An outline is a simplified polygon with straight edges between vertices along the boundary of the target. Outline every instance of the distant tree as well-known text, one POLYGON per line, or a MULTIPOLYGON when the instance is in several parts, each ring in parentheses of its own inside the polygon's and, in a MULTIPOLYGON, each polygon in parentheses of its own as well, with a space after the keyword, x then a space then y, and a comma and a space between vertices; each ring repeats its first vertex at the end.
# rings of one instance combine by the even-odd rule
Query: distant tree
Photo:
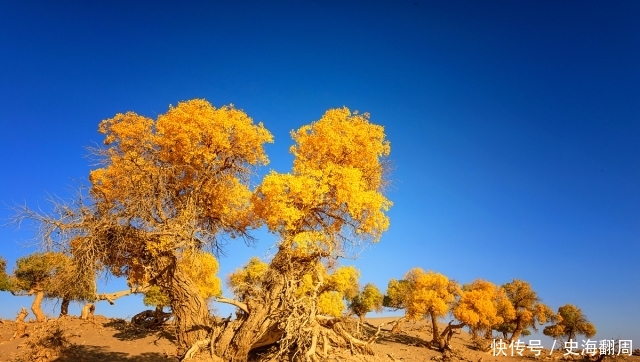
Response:
POLYGON ((6 262, 4 258, 0 257, 0 291, 11 291, 12 287, 11 282, 9 276, 6 271, 6 262))
POLYGON ((448 314, 460 293, 460 287, 458 283, 449 279, 442 274, 431 271, 425 272, 419 268, 414 268, 408 272, 405 278, 411 286, 406 303, 406 311, 408 319, 419 319, 427 317, 431 319, 432 323, 433 338, 432 343, 440 346, 440 335, 438 325, 438 319, 448 314))
MULTIPOLYGON (((393 310, 397 310, 406 309, 410 291, 411 291, 411 285, 409 281, 402 279, 403 280, 391 279, 388 284, 386 292, 383 298, 383 307, 389 308, 393 310)), ((402 325, 406 318, 406 314, 405 316, 397 320, 391 330, 391 333, 398 333, 401 329, 402 325)))
POLYGON ((31 308, 38 322, 43 322, 46 318, 41 308, 41 303, 45 297, 59 297, 58 291, 72 286, 62 284, 69 281, 61 277, 66 269, 70 268, 71 262, 67 256, 61 253, 47 252, 43 253, 34 253, 28 256, 20 258, 16 261, 16 267, 12 276, 12 293, 19 295, 34 295, 34 299, 31 308))
POLYGON ((380 290, 373 284, 367 283, 363 288, 351 301, 349 305, 349 309, 360 318, 360 322, 363 323, 365 315, 369 312, 374 311, 378 312, 382 311, 384 297, 380 290))
POLYGON ((387 290, 383 300, 383 306, 392 309, 396 310, 405 309, 409 296, 411 289, 411 285, 409 281, 405 280, 401 280, 391 279, 388 284, 387 290))
POLYGON ((503 323, 506 318, 510 320, 515 317, 515 311, 506 294, 505 290, 498 286, 490 282, 481 279, 477 279, 471 283, 463 286, 460 298, 452 312, 455 318, 466 325, 471 329, 473 335, 476 337, 479 331, 484 331, 486 336, 492 331, 492 327, 503 323))
POLYGON ((574 340, 577 335, 583 335, 588 338, 595 336, 596 332, 596 328, 592 323, 588 321, 586 317, 579 308, 571 304, 566 304, 566 305, 559 307, 557 314, 553 320, 555 324, 544 328, 543 333, 544 334, 553 338, 557 338, 565 336, 569 340, 574 340))
POLYGON ((527 327, 537 331, 537 325, 542 325, 553 319, 554 314, 550 307, 540 302, 536 292, 532 289, 530 284, 525 281, 515 279, 511 282, 507 283, 502 286, 515 312, 514 316, 510 318, 511 313, 509 310, 505 310, 502 316, 505 322, 493 328, 503 333, 506 339, 510 332, 509 343, 517 340, 521 334, 526 335, 530 333, 527 327))

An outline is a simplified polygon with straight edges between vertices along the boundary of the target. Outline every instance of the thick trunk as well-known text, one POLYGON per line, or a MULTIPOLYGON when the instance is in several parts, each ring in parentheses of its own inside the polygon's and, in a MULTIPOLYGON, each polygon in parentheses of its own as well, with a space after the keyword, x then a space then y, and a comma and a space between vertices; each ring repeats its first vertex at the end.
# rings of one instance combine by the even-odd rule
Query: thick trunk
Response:
POLYGON ((68 310, 70 302, 70 300, 65 298, 65 299, 62 300, 61 304, 60 317, 67 316, 68 314, 68 310))
POLYGON ((432 312, 430 312, 430 314, 432 322, 433 340, 432 342, 438 344, 439 346, 440 338, 439 331, 437 321, 437 319, 434 313, 432 312))
POLYGON ((268 288, 265 288, 268 292, 263 302, 259 302, 253 303, 249 300, 248 306, 249 312, 245 319, 242 320, 232 337, 228 345, 223 345, 224 341, 219 339, 216 347, 219 354, 226 360, 231 360, 235 362, 246 362, 251 349, 267 345, 273 343, 273 336, 278 336, 275 341, 283 334, 277 328, 275 320, 272 316, 279 314, 280 301, 284 290, 284 279, 280 276, 276 276, 268 288))
POLYGON ((46 320, 46 317, 41 308, 41 304, 44 297, 44 292, 41 290, 39 290, 35 292, 35 296, 33 302, 31 306, 31 309, 36 318, 37 323, 38 322, 42 322, 46 320))
POLYGON ((202 297, 199 292, 196 284, 178 267, 174 267, 173 272, 168 277, 168 293, 171 300, 171 304, 176 330, 176 335, 178 350, 178 355, 184 354, 195 342, 206 338, 210 329, 210 315, 206 301, 202 297))
POLYGON ((450 341, 452 337, 456 330, 464 327, 466 325, 463 323, 457 324, 453 324, 450 322, 448 326, 445 329, 440 336, 439 345, 439 349, 442 353, 443 352, 450 349, 450 341))

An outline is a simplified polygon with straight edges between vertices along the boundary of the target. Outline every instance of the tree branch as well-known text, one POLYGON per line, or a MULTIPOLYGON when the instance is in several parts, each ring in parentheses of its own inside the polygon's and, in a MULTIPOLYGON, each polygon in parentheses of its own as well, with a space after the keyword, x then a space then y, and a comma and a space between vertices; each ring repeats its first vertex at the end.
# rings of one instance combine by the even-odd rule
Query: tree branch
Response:
POLYGON ((228 304, 233 305, 240 309, 246 313, 250 313, 246 304, 239 301, 223 297, 219 297, 214 299, 214 301, 228 304))

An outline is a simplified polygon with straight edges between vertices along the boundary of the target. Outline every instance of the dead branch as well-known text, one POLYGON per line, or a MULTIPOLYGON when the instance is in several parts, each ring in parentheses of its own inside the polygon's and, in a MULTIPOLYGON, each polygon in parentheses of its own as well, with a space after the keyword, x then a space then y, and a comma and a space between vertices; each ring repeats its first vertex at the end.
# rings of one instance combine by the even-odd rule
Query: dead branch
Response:
POLYGON ((244 303, 236 300, 223 297, 219 297, 214 299, 214 301, 227 304, 233 305, 240 309, 245 313, 249 313, 249 311, 248 306, 244 303))

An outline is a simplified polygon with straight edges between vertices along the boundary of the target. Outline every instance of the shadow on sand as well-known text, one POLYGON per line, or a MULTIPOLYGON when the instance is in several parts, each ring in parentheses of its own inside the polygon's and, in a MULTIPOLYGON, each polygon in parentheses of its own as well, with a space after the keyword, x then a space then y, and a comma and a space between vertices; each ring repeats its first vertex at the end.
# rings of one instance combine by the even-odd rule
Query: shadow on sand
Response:
POLYGON ((76 345, 69 348, 64 349, 59 357, 53 360, 55 362, 74 362, 78 361, 95 362, 101 361, 120 362, 159 362, 178 361, 178 359, 169 357, 163 354, 154 352, 149 352, 138 355, 130 356, 129 354, 122 352, 105 351, 105 347, 97 346, 78 346, 76 345))

